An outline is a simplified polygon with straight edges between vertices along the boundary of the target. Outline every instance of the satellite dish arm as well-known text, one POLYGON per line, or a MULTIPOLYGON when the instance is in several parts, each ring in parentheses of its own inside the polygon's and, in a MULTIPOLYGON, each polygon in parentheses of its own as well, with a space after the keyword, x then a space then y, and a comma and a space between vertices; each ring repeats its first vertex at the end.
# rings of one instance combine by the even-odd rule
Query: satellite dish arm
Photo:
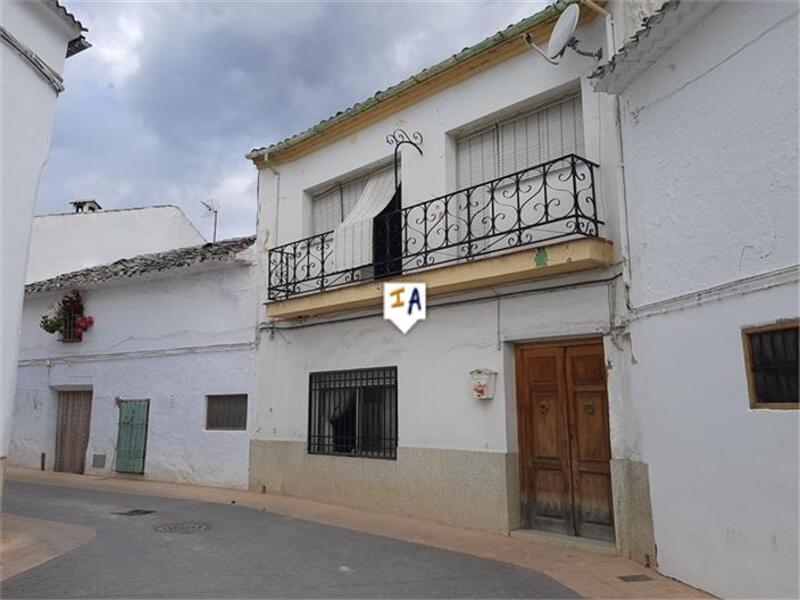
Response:
POLYGON ((552 59, 540 48, 533 42, 530 32, 525 32, 521 37, 529 47, 536 51, 537 53, 551 64, 558 65, 559 61, 552 59))

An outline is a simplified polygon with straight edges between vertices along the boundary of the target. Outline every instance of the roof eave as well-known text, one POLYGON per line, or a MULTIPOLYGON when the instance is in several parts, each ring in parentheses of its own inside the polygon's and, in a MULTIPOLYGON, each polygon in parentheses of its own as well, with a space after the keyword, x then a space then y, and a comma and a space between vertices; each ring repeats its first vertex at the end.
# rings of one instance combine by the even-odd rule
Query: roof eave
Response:
POLYGON ((621 94, 637 76, 644 72, 702 19, 720 4, 719 0, 668 0, 660 9, 644 20, 642 27, 628 40, 608 62, 596 68, 590 76, 590 81, 595 91, 616 95, 621 94))
MULTIPOLYGON (((377 93, 372 97, 320 122, 306 130, 294 136, 266 147, 253 149, 244 156, 258 167, 263 169, 265 157, 274 156, 275 164, 280 164, 279 156, 297 148, 301 144, 327 133, 358 116, 373 110, 413 88, 424 84, 457 66, 476 59, 486 52, 506 43, 518 41, 522 34, 555 20, 563 9, 578 0, 558 1, 535 14, 514 24, 499 32, 396 84, 377 93)), ((581 18, 581 25, 592 21, 597 15, 592 11, 585 11, 581 18)), ((605 0, 597 3, 604 6, 605 0)))

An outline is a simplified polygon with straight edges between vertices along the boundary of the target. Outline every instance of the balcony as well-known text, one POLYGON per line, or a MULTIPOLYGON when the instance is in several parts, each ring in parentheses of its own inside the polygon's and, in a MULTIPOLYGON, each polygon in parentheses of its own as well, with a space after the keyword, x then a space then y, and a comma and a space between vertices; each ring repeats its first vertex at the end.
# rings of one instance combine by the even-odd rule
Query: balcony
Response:
MULTIPOLYGON (((504 269, 519 269, 501 255, 568 242, 591 240, 597 242, 588 250, 582 246, 577 252, 588 261, 583 268, 593 268, 608 263, 607 243, 600 239, 600 229, 603 223, 598 217, 595 178, 596 163, 573 154, 417 204, 379 215, 372 221, 372 262, 343 268, 336 256, 335 231, 330 231, 270 249, 268 299, 277 305, 298 297, 391 278, 397 279, 422 271, 416 278, 424 281, 431 271, 447 266, 458 267, 466 280, 477 277, 475 270, 465 266, 496 255, 504 261, 504 267, 488 269, 498 274, 504 269)), ((275 316, 295 316, 315 313, 305 301, 295 309, 267 311, 275 316)), ((531 261, 523 263, 525 268, 548 267, 546 252, 543 265, 541 252, 532 251, 531 261)), ((565 264, 581 257, 562 253, 565 264)), ((448 290, 458 289, 458 285, 447 285, 448 290)), ((577 263, 566 270, 576 270, 577 263)))

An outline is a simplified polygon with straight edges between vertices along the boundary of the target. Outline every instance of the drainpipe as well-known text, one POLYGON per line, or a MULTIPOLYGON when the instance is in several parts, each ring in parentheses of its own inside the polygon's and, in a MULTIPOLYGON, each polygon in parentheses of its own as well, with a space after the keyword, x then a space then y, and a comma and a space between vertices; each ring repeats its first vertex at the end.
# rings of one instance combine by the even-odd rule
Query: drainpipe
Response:
POLYGON ((276 180, 275 193, 275 213, 274 236, 275 243, 277 243, 279 239, 278 235, 279 223, 280 193, 280 173, 272 162, 270 161, 268 152, 266 150, 262 156, 262 159, 264 163, 273 174, 276 180))
MULTIPOLYGON (((262 251, 266 255, 268 251, 268 246, 270 241, 277 243, 278 239, 279 221, 280 193, 280 173, 271 161, 266 150, 259 157, 275 177, 275 213, 274 226, 272 232, 265 229, 265 237, 263 247, 258 248, 259 259, 260 261, 262 251)), ((260 229, 262 220, 261 218, 260 187, 261 180, 259 171, 257 182, 257 200, 258 210, 257 229, 260 229)), ((260 271, 260 275, 264 277, 265 293, 268 289, 269 285, 269 261, 267 256, 264 264, 265 268, 264 271, 260 271)), ((263 323, 261 316, 261 308, 262 304, 259 304, 257 315, 257 323, 263 323)), ((260 326, 257 326, 256 336, 257 344, 260 337, 260 326)))
POLYGON ((583 5, 588 9, 604 17, 605 23, 605 32, 606 38, 605 49, 607 60, 609 60, 615 54, 616 50, 614 34, 614 26, 612 14, 607 10, 596 3, 592 0, 578 0, 579 4, 583 5))
MULTIPOLYGON (((620 235, 622 242, 623 283, 626 307, 630 310, 630 283, 631 277, 630 254, 630 243, 628 222, 627 199, 625 183, 624 158, 622 131, 622 114, 619 96, 615 93, 613 96, 617 151, 618 161, 616 167, 618 213, 620 226, 620 235)), ((605 29, 605 52, 606 60, 610 61, 616 53, 616 43, 614 19, 611 12, 600 6, 593 0, 577 0, 579 4, 604 17, 605 29)))

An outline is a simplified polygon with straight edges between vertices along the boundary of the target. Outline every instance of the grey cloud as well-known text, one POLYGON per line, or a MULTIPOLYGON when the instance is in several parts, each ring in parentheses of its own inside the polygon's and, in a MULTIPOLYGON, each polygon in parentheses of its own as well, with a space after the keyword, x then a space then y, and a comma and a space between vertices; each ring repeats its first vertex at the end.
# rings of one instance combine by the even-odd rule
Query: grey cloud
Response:
POLYGON ((255 224, 255 172, 242 156, 248 150, 291 135, 536 11, 544 3, 348 4, 300 4, 254 3, 86 4, 74 2, 69 6, 88 25, 95 48, 68 61, 67 91, 59 101, 51 156, 41 187, 39 211, 62 210, 74 196, 94 196, 110 207, 170 202, 179 204, 204 232, 211 224, 200 219, 199 201, 217 193, 221 207, 221 236, 251 234, 255 224))

